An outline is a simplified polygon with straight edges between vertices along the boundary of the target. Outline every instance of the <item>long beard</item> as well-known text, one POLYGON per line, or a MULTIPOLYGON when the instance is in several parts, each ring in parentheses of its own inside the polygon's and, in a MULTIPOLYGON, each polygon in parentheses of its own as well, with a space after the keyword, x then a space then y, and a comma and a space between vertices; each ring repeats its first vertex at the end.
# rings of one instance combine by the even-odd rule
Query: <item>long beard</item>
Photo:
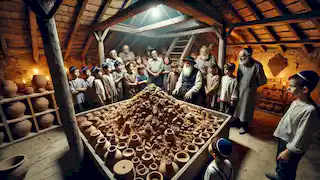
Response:
POLYGON ((191 75, 193 68, 192 66, 187 67, 185 66, 184 66, 182 71, 183 75, 184 76, 189 77, 191 75))

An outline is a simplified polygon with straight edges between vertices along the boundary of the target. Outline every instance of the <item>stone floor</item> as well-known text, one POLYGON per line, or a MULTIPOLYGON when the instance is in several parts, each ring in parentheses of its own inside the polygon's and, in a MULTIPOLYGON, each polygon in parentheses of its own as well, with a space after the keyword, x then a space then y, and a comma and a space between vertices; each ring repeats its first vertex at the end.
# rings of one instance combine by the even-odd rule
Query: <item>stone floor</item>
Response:
MULTIPOLYGON (((273 172, 275 168, 275 157, 277 144, 272 134, 280 118, 279 116, 272 115, 257 111, 255 114, 255 119, 251 127, 251 133, 244 135, 238 135, 238 128, 231 128, 230 133, 230 138, 233 142, 234 148, 233 154, 231 160, 236 171, 236 180, 265 180, 264 172, 273 172)), ((47 132, 28 140, 14 144, 4 149, 0 150, 0 160, 9 156, 22 153, 27 155, 30 165, 31 165, 25 179, 27 180, 35 179, 33 180, 50 179, 52 180, 71 179, 66 177, 63 178, 62 171, 60 170, 61 158, 68 149, 67 141, 63 131, 59 129, 47 132)), ((299 164, 297 175, 297 180, 316 180, 320 179, 320 141, 316 138, 314 138, 308 151, 299 164)), ((95 170, 93 164, 87 161, 80 175, 81 179, 102 179, 95 170)), ((79 179, 79 175, 78 178, 71 178, 74 179, 79 179)))

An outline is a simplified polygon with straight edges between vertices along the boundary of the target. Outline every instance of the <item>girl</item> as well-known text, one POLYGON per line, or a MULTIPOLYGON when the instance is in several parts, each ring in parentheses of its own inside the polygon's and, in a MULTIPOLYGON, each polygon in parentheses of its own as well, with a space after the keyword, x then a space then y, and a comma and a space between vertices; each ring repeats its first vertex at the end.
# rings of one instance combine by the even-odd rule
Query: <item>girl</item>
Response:
POLYGON ((216 96, 219 88, 220 82, 220 77, 218 74, 218 67, 214 64, 212 64, 208 66, 207 71, 206 83, 205 90, 206 95, 207 103, 208 108, 214 108, 215 106, 216 96))
POLYGON ((175 88, 177 82, 180 75, 178 67, 178 64, 176 63, 172 63, 171 67, 171 71, 168 76, 167 85, 167 90, 169 94, 172 94, 172 92, 175 88))
POLYGON ((165 56, 167 57, 164 57, 164 66, 162 74, 163 76, 163 90, 167 90, 168 85, 167 83, 168 79, 168 75, 170 72, 171 68, 170 61, 169 57, 165 56))
POLYGON ((124 83, 125 97, 126 99, 129 98, 133 97, 136 93, 136 86, 137 86, 136 82, 136 78, 135 67, 133 63, 134 62, 129 62, 128 64, 127 62, 126 69, 127 71, 124 76, 124 83))

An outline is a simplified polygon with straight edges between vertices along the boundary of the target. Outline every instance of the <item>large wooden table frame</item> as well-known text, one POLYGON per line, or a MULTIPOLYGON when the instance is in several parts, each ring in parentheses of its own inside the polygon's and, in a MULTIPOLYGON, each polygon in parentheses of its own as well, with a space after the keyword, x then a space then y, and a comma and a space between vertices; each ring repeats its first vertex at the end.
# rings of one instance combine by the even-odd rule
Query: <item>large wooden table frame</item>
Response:
MULTIPOLYGON (((232 116, 216 111, 192 104, 177 100, 179 102, 195 108, 200 108, 214 115, 214 116, 223 118, 225 120, 210 138, 199 150, 175 175, 171 180, 191 180, 195 178, 207 164, 209 159, 208 147, 213 138, 217 136, 222 137, 229 138, 229 129, 227 124, 232 116)), ((83 141, 85 150, 89 155, 98 169, 101 174, 108 179, 115 180, 114 175, 106 166, 104 161, 96 154, 94 149, 89 143, 85 136, 79 130, 82 141, 83 141)), ((129 100, 118 102, 87 111, 76 114, 76 116, 80 116, 85 114, 91 112, 103 109, 107 107, 116 106, 119 104, 129 100)))

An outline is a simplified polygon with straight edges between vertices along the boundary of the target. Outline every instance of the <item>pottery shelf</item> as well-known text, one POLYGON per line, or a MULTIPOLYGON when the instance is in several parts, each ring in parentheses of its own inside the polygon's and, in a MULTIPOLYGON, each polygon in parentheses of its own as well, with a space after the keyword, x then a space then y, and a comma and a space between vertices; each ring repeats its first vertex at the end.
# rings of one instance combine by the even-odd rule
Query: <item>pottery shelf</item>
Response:
POLYGON ((260 101, 268 102, 277 104, 281 105, 285 105, 286 103, 279 101, 272 100, 268 99, 260 98, 260 101))
POLYGON ((258 107, 257 107, 254 109, 261 111, 272 114, 279 116, 283 116, 283 113, 277 113, 275 112, 262 109, 261 109, 258 107))
POLYGON ((49 130, 54 129, 62 125, 56 101, 54 94, 54 91, 46 91, 41 93, 35 93, 28 95, 24 95, 18 96, 11 98, 4 98, 0 100, 0 114, 1 118, 0 125, 1 130, 4 132, 6 138, 5 138, 7 142, 3 142, 3 143, 0 147, 1 148, 12 144, 35 136, 41 133, 49 130), (4 106, 8 103, 15 102, 17 101, 23 101, 26 107, 30 112, 24 112, 27 113, 23 116, 18 118, 12 119, 9 118, 4 111, 4 106), (15 139, 11 131, 11 124, 19 122, 25 120, 31 121, 32 125, 32 129, 30 133, 26 136, 18 139, 15 139), (32 99, 38 97, 45 97, 49 99, 51 103, 49 109, 45 111, 41 112, 36 112, 33 106, 32 99), (37 117, 50 113, 51 113, 55 116, 54 120, 53 125, 45 129, 40 129, 37 117))

